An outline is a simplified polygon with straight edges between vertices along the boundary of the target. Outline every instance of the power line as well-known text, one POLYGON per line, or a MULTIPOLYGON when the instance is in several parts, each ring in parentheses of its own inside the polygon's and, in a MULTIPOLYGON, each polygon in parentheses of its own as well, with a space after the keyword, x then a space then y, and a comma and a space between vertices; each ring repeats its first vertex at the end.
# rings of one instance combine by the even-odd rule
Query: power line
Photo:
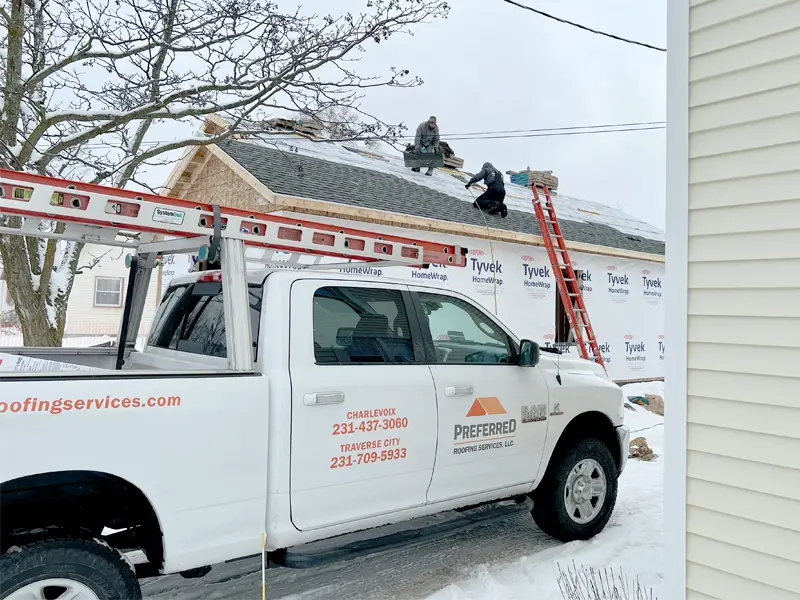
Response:
POLYGON ((666 48, 659 47, 619 36, 591 28, 581 24, 567 20, 523 4, 514 0, 503 0, 504 2, 553 20, 565 24, 578 28, 585 31, 627 43, 644 47, 650 49, 662 52, 666 52, 666 48))
POLYGON ((636 131, 645 131, 665 129, 666 125, 659 125, 661 126, 623 128, 583 131, 565 131, 545 133, 538 133, 474 137, 450 137, 442 141, 453 140, 481 140, 504 139, 534 138, 539 137, 567 136, 578 135, 587 135, 636 131))
MULTIPOLYGON (((553 128, 480 132, 457 134, 439 134, 443 141, 454 140, 460 141, 471 140, 513 139, 561 136, 584 135, 665 129, 667 125, 663 122, 649 122, 609 125, 580 126, 553 128), (641 127, 637 125, 650 125, 641 127)), ((264 139, 272 141, 295 141, 301 138, 295 135, 276 135, 263 132, 264 139)), ((345 141, 380 141, 384 139, 376 136, 360 138, 353 140, 320 139, 320 141, 330 142, 345 141)), ((141 143, 145 146, 151 146, 176 140, 153 140, 141 143)), ((113 147, 109 144, 94 143, 84 144, 84 147, 113 147)), ((398 140, 413 140, 415 135, 405 135, 392 138, 398 140)))

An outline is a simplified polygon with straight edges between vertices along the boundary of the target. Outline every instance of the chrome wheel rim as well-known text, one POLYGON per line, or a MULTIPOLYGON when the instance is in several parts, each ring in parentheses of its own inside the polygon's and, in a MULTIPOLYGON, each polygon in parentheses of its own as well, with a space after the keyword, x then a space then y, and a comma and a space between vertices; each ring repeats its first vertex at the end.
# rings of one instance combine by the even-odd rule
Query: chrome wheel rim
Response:
POLYGON ((8 600, 101 600, 89 587, 84 584, 74 580, 59 578, 50 578, 31 583, 17 590, 5 599, 8 600))
POLYGON ((607 492, 607 482, 605 472, 599 463, 592 459, 583 459, 572 468, 568 476, 564 491, 564 499, 566 511, 569 516, 575 523, 586 524, 593 520, 600 512, 604 505, 607 492))

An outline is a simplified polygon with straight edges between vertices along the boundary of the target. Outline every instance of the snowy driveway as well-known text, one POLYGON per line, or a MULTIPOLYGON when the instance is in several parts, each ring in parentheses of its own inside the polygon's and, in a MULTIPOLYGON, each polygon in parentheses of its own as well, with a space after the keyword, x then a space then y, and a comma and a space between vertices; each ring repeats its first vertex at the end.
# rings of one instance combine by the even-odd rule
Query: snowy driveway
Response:
MULTIPOLYGON (((267 597, 271 600, 294 598, 321 600, 325 599, 370 600, 382 599, 415 600, 426 597, 451 583, 468 577, 474 567, 489 562, 506 562, 558 545, 556 541, 540 531, 529 515, 522 514, 506 521, 494 522, 441 538, 424 540, 399 548, 324 567, 298 570, 292 569, 271 569, 267 571, 267 597)), ((203 579, 189 580, 174 576, 155 581, 143 588, 148 598, 190 600, 201 599, 216 599, 235 600, 260 597, 260 561, 256 559, 216 568, 203 579)))
MULTIPOLYGON (((267 572, 267 598, 271 600, 422 600, 511 600, 537 598, 559 600, 557 562, 564 565, 574 561, 588 567, 622 569, 658 594, 661 589, 663 517, 663 457, 648 463, 630 460, 621 480, 617 507, 607 528, 593 540, 564 545, 542 533, 529 515, 523 514, 434 538, 346 562, 310 569, 272 569, 267 572)), ((193 580, 172 576, 145 582, 144 591, 148 600, 258 600, 260 596, 260 561, 255 559, 217 567, 205 578, 193 580)), ((626 414, 626 422, 632 430, 644 430, 631 436, 644 435, 657 454, 663 455, 663 418, 641 409, 626 414)))

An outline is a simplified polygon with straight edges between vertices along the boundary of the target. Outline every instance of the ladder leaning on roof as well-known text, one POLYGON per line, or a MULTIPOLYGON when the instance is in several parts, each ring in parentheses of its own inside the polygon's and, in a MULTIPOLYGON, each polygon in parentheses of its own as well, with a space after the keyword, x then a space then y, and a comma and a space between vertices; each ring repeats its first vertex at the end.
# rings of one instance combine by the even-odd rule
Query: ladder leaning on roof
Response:
POLYGON ((553 202, 547 186, 541 186, 542 197, 536 183, 531 185, 533 193, 533 205, 540 229, 556 281, 556 286, 570 325, 570 330, 575 340, 581 357, 597 363, 607 372, 600 348, 593 330, 581 291, 556 214, 553 202))
MULTIPOLYGON (((135 250, 128 264, 130 269, 123 317, 120 329, 117 368, 121 369, 125 350, 134 346, 147 294, 151 273, 160 255, 196 252, 201 260, 220 261, 222 282, 226 297, 225 318, 229 369, 249 372, 253 368, 252 345, 249 317, 245 246, 264 248, 260 262, 272 262, 275 250, 304 254, 352 259, 391 266, 426 267, 430 264, 466 267, 467 247, 383 234, 362 230, 229 208, 21 172, 0 169, 0 215, 25 217, 16 228, 5 222, 0 227, 0 235, 26 235, 131 248, 135 250), (41 227, 42 222, 62 222, 63 228, 41 227), (156 242, 156 236, 172 236, 178 239, 156 242)), ((315 265, 314 268, 336 268, 342 264, 315 265)))

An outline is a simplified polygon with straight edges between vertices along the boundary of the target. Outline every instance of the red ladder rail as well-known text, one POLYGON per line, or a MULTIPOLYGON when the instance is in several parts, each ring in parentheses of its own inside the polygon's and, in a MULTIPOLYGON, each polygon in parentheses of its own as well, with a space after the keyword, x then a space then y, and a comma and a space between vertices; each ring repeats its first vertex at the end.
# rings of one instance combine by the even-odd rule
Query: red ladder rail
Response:
POLYGON ((533 205, 547 253, 553 269, 556 285, 581 357, 597 363, 607 372, 600 348, 593 330, 575 271, 573 267, 548 188, 543 185, 542 190, 544 198, 540 197, 537 184, 531 185, 533 193, 533 205))
MULTIPOLYGON (((78 233, 73 234, 76 241, 93 241, 97 243, 114 240, 119 233, 132 231, 186 238, 209 237, 220 231, 223 237, 242 240, 247 245, 304 254, 338 257, 371 262, 381 261, 416 267, 432 263, 465 268, 467 249, 456 245, 391 235, 299 219, 218 206, 162 196, 15 171, 0 169, 0 213, 76 225, 78 233), (215 208, 222 222, 215 225, 215 208)), ((25 228, 6 232, 24 235, 36 235, 35 228, 25 228)))

